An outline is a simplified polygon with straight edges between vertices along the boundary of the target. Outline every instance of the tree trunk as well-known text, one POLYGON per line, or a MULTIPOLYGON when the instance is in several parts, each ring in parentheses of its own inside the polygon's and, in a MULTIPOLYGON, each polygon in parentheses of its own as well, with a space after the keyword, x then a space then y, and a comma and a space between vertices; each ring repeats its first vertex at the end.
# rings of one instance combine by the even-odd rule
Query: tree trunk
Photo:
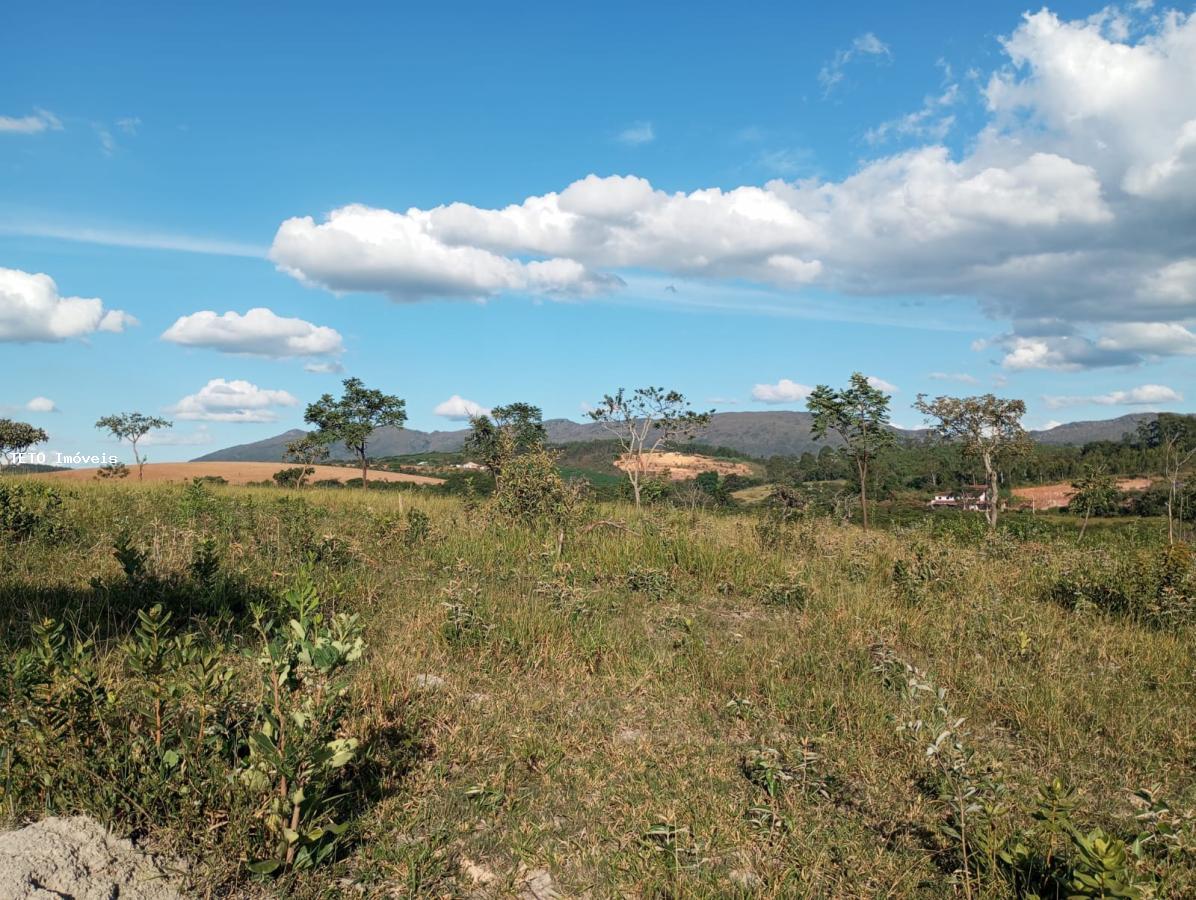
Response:
POLYGON ((1082 523, 1081 531, 1079 535, 1078 542, 1082 541, 1088 524, 1092 509, 1091 505, 1086 507, 1085 516, 1082 523))
POLYGON ((988 482, 989 506, 987 512, 988 521, 990 532, 996 529, 998 518, 998 474, 995 468, 989 465, 987 470, 988 482))
POLYGON ((138 473, 139 481, 143 481, 143 468, 144 464, 141 459, 138 450, 136 441, 132 441, 132 447, 134 454, 136 464, 138 468, 138 473))
POLYGON ((862 514, 862 527, 867 532, 869 525, 868 516, 867 493, 866 485, 867 481, 867 465, 865 461, 858 464, 858 468, 860 479, 860 491, 862 514))
POLYGON ((1174 532, 1174 506, 1173 499, 1175 495, 1175 491, 1174 484, 1172 484, 1166 506, 1167 510, 1168 528, 1168 539, 1169 545, 1173 545, 1175 541, 1174 532))
POLYGON ((364 449, 360 451, 361 468, 362 472, 362 487, 364 491, 367 488, 368 470, 368 464, 364 449))

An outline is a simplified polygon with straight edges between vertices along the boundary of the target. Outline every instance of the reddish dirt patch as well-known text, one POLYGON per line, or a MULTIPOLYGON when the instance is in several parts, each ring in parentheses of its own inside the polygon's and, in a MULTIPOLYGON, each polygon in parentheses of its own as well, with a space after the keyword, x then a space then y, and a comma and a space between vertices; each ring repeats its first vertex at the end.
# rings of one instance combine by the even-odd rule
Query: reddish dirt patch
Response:
MULTIPOLYGON (((1060 483, 1056 484, 1016 488, 1012 494, 1016 500, 1031 504, 1034 509, 1041 510, 1061 508, 1066 507, 1075 492, 1070 483, 1060 483)), ((1122 491, 1144 490, 1150 486, 1150 479, 1144 478, 1118 479, 1118 488, 1122 491)))
MULTIPOLYGON (((245 484, 257 481, 269 481, 276 472, 293 466, 286 463, 252 462, 192 462, 188 463, 148 463, 144 468, 144 482, 185 482, 197 477, 218 476, 233 484, 245 484)), ((372 470, 368 473, 370 481, 405 482, 420 484, 442 484, 444 479, 434 477, 372 470)), ((331 466, 316 466, 311 481, 334 479, 343 482, 360 476, 360 469, 331 466)), ((46 473, 40 477, 71 481, 94 480, 97 476, 97 469, 73 469, 59 472, 46 473)), ((130 473, 126 481, 137 481, 136 466, 130 466, 130 473)))
MULTIPOLYGON (((714 471, 723 476, 733 474, 749 476, 753 474, 752 467, 744 463, 731 462, 698 455, 669 452, 657 452, 646 455, 646 469, 651 476, 659 476, 667 473, 668 480, 677 481, 693 479, 702 472, 714 471)), ((630 460, 625 456, 615 462, 616 466, 626 472, 630 467, 630 460)))

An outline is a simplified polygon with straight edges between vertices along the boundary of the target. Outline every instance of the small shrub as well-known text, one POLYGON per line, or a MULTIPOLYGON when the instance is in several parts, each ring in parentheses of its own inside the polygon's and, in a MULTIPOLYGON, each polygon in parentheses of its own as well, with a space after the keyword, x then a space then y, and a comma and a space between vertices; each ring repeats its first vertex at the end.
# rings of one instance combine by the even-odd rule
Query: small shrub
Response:
POLYGON ((248 765, 241 773, 241 781, 267 799, 261 808, 262 846, 249 870, 262 875, 312 867, 328 859, 346 828, 345 766, 355 758, 360 740, 344 735, 348 707, 345 669, 363 656, 365 649, 359 618, 341 613, 326 621, 319 609, 319 601, 309 570, 303 569, 284 598, 287 623, 268 618, 262 608, 255 609, 255 625, 262 644, 257 659, 261 680, 257 725, 250 735, 248 765))
POLYGON ((480 612, 481 602, 481 589, 477 586, 459 577, 452 580, 444 589, 445 600, 441 603, 445 613, 445 620, 442 627, 442 633, 446 641, 455 645, 476 645, 484 642, 494 627, 480 612))
POLYGON ((659 602, 665 600, 675 592, 675 584, 671 573, 665 570, 642 567, 634 567, 628 571, 625 577, 625 585, 630 592, 642 594, 651 600, 659 602))
POLYGON ((302 487, 308 477, 316 472, 313 466, 298 466, 282 469, 272 475, 273 482, 280 487, 289 488, 297 488, 302 487))
POLYGON ((892 584, 897 595, 907 603, 916 604, 925 600, 946 581, 950 570, 948 551, 939 544, 917 539, 913 544, 909 552, 897 558, 892 566, 892 584))
POLYGON ((789 581, 785 582, 774 582, 763 585, 757 592, 757 597, 763 605, 800 610, 805 608, 810 598, 810 589, 806 584, 800 581, 789 581))
POLYGON ((60 536, 65 528, 65 514, 62 496, 54 486, 38 481, 0 481, 0 536, 9 541, 20 541, 36 539, 52 539, 60 536))
POLYGON ((803 741, 797 754, 791 757, 774 748, 764 747, 753 750, 744 756, 741 762, 741 771, 749 781, 762 789, 772 798, 777 798, 790 789, 795 789, 829 798, 828 781, 815 772, 815 766, 821 758, 810 741, 803 741))
POLYGON ((422 543, 430 536, 432 529, 430 517, 423 511, 415 507, 410 507, 406 513, 406 527, 403 535, 404 541, 408 547, 414 547, 422 543))

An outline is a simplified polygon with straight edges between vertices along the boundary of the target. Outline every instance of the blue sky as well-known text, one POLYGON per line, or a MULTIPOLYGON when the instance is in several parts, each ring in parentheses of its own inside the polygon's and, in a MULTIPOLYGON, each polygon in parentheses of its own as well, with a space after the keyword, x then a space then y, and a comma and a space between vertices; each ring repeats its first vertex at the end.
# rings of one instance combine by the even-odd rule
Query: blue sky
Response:
POLYGON ((6 52, 0 58, 0 351, 6 362, 0 413, 46 427, 52 450, 92 453, 112 449, 91 426, 101 414, 134 409, 170 416, 176 427, 152 459, 183 459, 301 425, 303 405, 351 374, 407 399, 411 428, 458 428, 463 398, 483 406, 529 399, 552 417, 580 418, 584 404, 621 385, 664 384, 719 410, 802 408, 805 388, 861 370, 894 387, 894 421, 913 426, 915 394, 995 392, 1028 400, 1028 425, 1196 406, 1196 24, 1189 6, 1058 4, 1024 19, 1022 5, 758 4, 623 5, 449 4, 410 10, 387 4, 192 5, 28 4, 5 12, 6 52))

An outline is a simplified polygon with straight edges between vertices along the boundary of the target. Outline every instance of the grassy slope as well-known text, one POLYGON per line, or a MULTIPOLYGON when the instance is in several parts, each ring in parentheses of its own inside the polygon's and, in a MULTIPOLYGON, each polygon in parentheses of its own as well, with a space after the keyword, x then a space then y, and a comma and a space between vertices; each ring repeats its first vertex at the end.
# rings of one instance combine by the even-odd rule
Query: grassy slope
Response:
MULTIPOLYGON (((1063 557, 1095 552, 1007 543, 996 549, 948 548, 950 579, 915 606, 896 598, 890 584, 891 562, 916 540, 816 524, 796 527, 778 547, 762 548, 752 518, 657 511, 639 518, 626 506, 602 511, 634 530, 597 529, 576 539, 557 563, 543 535, 494 523, 451 499, 311 490, 302 496, 320 510, 317 530, 347 540, 354 561, 319 571, 325 595, 368 619, 370 654, 357 682, 363 719, 401 723, 419 748, 415 766, 364 814, 356 849, 334 868, 279 887, 303 895, 335 896, 342 878, 366 885, 372 895, 449 895, 470 886, 460 867, 464 858, 496 874, 495 895, 511 896, 522 870, 546 867, 566 895, 722 897, 750 872, 754 896, 953 896, 936 858, 924 755, 894 730, 906 709, 874 670, 870 648, 880 641, 931 674, 971 730, 970 745, 1002 765, 1011 785, 1010 806, 1025 818, 1041 780, 1059 774, 1081 789, 1079 820, 1125 832, 1132 824, 1126 791, 1158 782, 1176 806, 1192 807, 1196 712, 1191 701, 1193 637, 1189 630, 1165 633, 1098 616, 1070 613, 1036 599, 1039 586, 1063 557), (827 796, 793 787, 773 801, 740 774, 741 759, 755 747, 774 747, 799 758, 803 745, 817 754, 809 774, 831 786, 827 796), (446 601, 467 602, 492 629, 474 644, 449 643, 442 632, 446 601), (409 550, 385 528, 402 503, 431 515, 433 539, 409 550), (765 584, 800 579, 812 589, 805 610, 765 605, 765 584), (643 836, 657 822, 684 828, 674 855, 647 846, 643 836), (744 812, 767 806, 790 822, 787 832, 760 831, 744 812), (420 693, 411 686, 421 672, 443 677, 444 689, 420 693)), ((300 557, 288 541, 278 490, 217 489, 211 507, 197 515, 175 487, 85 485, 67 503, 85 538, 54 546, 27 545, 0 555, 0 625, 9 639, 97 573, 114 574, 109 542, 118 527, 132 527, 162 571, 184 568, 200 532, 216 533, 228 565, 260 583, 282 586, 300 557), (229 505, 253 498, 252 519, 229 505)))

